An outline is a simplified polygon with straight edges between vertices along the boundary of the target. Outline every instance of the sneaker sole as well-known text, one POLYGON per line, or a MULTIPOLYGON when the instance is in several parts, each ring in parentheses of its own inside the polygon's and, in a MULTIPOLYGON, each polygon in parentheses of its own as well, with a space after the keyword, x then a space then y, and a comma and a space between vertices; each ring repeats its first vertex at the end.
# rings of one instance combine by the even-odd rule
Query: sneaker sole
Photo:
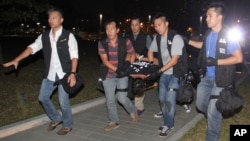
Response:
POLYGON ((164 116, 160 116, 154 115, 155 118, 162 118, 164 116))
POLYGON ((171 128, 171 130, 166 134, 168 135, 164 136, 159 135, 160 138, 165 138, 171 133, 173 128, 171 128))
POLYGON ((189 109, 185 109, 186 111, 186 113, 190 113, 191 111, 191 106, 189 109))

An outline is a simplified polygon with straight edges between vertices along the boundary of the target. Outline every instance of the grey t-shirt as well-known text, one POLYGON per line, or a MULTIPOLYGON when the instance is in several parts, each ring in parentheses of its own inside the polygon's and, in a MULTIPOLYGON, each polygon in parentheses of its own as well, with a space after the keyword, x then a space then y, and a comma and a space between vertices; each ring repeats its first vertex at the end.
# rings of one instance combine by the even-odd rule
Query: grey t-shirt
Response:
MULTIPOLYGON (((174 55, 182 55, 182 49, 184 45, 184 43, 182 37, 179 35, 175 35, 172 42, 171 54, 174 55)), ((171 59, 171 57, 167 48, 167 35, 163 36, 161 36, 161 44, 160 42, 161 50, 161 54, 163 65, 167 64, 171 59)), ((154 38, 149 49, 149 50, 154 52, 158 52, 158 49, 156 40, 156 36, 154 36, 154 38)), ((171 68, 167 70, 163 73, 166 74, 173 74, 173 68, 171 68)))

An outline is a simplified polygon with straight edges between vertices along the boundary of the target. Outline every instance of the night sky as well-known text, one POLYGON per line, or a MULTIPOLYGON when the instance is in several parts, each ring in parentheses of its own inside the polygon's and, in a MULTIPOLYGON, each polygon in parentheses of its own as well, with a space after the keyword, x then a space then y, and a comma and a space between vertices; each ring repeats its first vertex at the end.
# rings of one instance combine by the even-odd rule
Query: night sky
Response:
MULTIPOLYGON (((87 20, 91 21, 91 25, 96 25, 99 21, 99 14, 103 14, 103 21, 108 18, 112 18, 123 19, 131 17, 134 14, 141 16, 145 20, 147 20, 149 14, 153 16, 156 12, 160 11, 165 12, 170 19, 172 26, 177 27, 177 28, 181 25, 186 24, 186 26, 192 25, 199 24, 199 17, 205 14, 205 7, 207 3, 211 2, 211 0, 91 0, 87 1, 81 0, 75 0, 71 1, 65 0, 55 0, 54 4, 63 8, 65 17, 65 26, 73 26, 77 24, 82 20, 87 20)), ((227 5, 230 14, 230 18, 236 19, 239 18, 249 18, 247 10, 250 6, 250 0, 221 0, 227 5)))

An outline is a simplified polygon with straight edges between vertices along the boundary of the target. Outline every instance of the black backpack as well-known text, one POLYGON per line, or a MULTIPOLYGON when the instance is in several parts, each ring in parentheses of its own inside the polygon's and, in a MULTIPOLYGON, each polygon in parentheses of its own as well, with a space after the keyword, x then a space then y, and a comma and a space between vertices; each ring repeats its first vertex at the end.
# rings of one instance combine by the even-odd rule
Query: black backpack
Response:
POLYGON ((190 70, 189 73, 185 75, 185 77, 184 78, 179 80, 180 82, 180 88, 177 90, 176 95, 176 102, 179 104, 190 104, 193 100, 196 93, 196 91, 192 85, 192 80, 193 82, 194 76, 193 74, 190 70))
MULTIPOLYGON (((173 74, 177 77, 181 77, 185 76, 186 73, 187 75, 188 69, 188 57, 185 45, 185 43, 182 49, 182 55, 180 55, 178 60, 177 64, 173 66, 173 74)), ((175 35, 177 35, 177 32, 171 29, 168 30, 167 44, 169 53, 172 58, 171 52, 172 42, 175 35)), ((161 52, 160 47, 160 43, 161 37, 159 34, 156 36, 156 40, 158 48, 158 52, 161 52)), ((162 60, 161 53, 158 53, 158 57, 157 57, 159 61, 161 67, 162 66, 163 66, 162 60)))

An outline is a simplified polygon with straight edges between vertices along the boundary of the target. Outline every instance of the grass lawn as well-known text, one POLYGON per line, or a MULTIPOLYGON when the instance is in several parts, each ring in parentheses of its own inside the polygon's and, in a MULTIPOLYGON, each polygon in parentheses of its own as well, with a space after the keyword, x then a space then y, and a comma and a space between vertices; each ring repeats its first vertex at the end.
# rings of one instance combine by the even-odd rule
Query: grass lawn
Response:
MULTIPOLYGON (((8 125, 9 124, 26 119, 43 114, 44 114, 43 109, 38 100, 38 96, 41 83, 42 79, 42 70, 43 60, 40 52, 38 54, 31 56, 23 61, 20 65, 20 69, 17 77, 15 72, 12 72, 13 68, 8 68, 0 67, 0 93, 1 97, 0 104, 0 115, 1 119, 0 122, 0 126, 8 125)), ((80 40, 79 42, 79 73, 82 75, 85 82, 85 88, 80 91, 76 96, 70 99, 72 105, 84 102, 91 99, 103 96, 103 94, 97 90, 96 91, 98 72, 99 74, 99 60, 97 52, 97 42, 89 42, 80 40)), ((11 41, 7 43, 5 39, 3 45, 3 57, 4 63, 8 61, 18 54, 30 43, 31 39, 16 39, 19 41, 14 41, 7 39, 11 41)), ((52 98, 54 103, 59 108, 56 90, 52 98)))

